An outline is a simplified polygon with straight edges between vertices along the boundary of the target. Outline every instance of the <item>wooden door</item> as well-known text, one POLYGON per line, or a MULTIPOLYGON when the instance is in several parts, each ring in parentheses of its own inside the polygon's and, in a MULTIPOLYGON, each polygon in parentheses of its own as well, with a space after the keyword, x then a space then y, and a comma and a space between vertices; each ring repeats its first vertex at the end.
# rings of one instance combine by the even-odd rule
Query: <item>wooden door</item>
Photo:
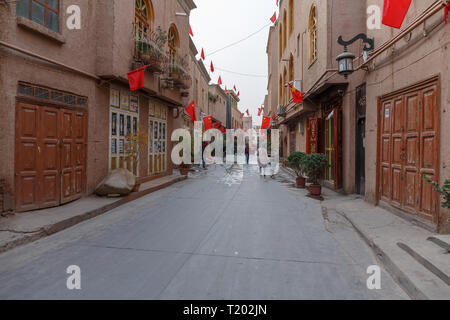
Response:
POLYGON ((19 104, 16 109, 16 116, 15 131, 16 135, 15 140, 15 198, 17 211, 24 211, 38 209, 40 204, 39 193, 40 195, 40 176, 38 160, 39 158, 39 128, 40 116, 38 107, 31 105, 23 104, 19 104))
POLYGON ((16 211, 27 211, 57 206, 61 204, 77 199, 85 192, 86 174, 87 114, 63 109, 23 104, 18 104, 16 108, 15 186, 16 204, 16 211))
POLYGON ((433 180, 439 182, 439 119, 438 86, 436 82, 425 86, 390 97, 381 101, 380 120, 379 153, 379 198, 404 211, 418 215, 429 220, 436 221, 439 208, 439 196, 423 178, 424 174, 433 180))

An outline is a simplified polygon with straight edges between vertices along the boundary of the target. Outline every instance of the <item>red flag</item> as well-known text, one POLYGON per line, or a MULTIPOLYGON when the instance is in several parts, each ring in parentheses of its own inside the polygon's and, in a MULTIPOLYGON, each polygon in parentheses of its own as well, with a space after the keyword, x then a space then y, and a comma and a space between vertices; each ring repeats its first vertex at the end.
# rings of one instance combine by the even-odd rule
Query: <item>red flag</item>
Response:
POLYGON ((259 107, 258 116, 258 117, 262 115, 261 114, 263 110, 262 106, 260 109, 259 107))
POLYGON ((219 129, 221 125, 219 124, 221 123, 217 122, 215 123, 214 124, 214 128, 219 129))
POLYGON ((250 115, 249 110, 247 108, 246 112, 249 117, 250 115))
POLYGON ((191 118, 193 122, 194 124, 196 120, 195 109, 195 102, 193 101, 185 110, 186 112, 191 118))
POLYGON ((203 119, 205 130, 206 131, 207 131, 213 128, 212 123, 212 117, 210 116, 206 117, 203 118, 203 119))
POLYGON ((201 57, 204 61, 205 59, 205 55, 204 50, 202 47, 201 57))
POLYGON ((245 117, 244 116, 244 114, 241 114, 241 118, 245 117))
POLYGON ((225 88, 225 94, 228 94, 228 91, 226 85, 225 88))
POLYGON ((268 129, 270 127, 271 121, 270 117, 268 117, 264 116, 262 122, 261 129, 268 129))
POLYGON ((129 82, 130 89, 131 91, 135 91, 140 89, 144 87, 144 70, 150 65, 146 65, 146 66, 130 72, 127 74, 129 82))
POLYGON ((235 93, 237 90, 235 85, 234 88, 235 93))
POLYGON ((214 73, 214 66, 212 60, 211 63, 211 72, 214 73))
POLYGON ((191 26, 189 24, 189 33, 193 38, 194 36, 191 26))
POLYGON ((299 90, 294 87, 293 87, 291 83, 289 83, 289 86, 292 93, 293 99, 295 103, 299 103, 303 102, 304 95, 299 90))
POLYGON ((241 96, 240 95, 240 90, 237 94, 237 97, 241 96))
POLYGON ((218 85, 222 85, 222 81, 221 76, 219 76, 218 83, 218 85))
POLYGON ((410 7, 412 0, 384 0, 383 18, 382 23, 388 26, 399 29, 402 25, 408 11, 410 7))
POLYGON ((270 19, 271 22, 274 23, 275 23, 277 19, 276 12, 274 14, 270 19))
POLYGON ((448 22, 448 15, 450 11, 450 1, 448 1, 446 6, 445 7, 445 14, 444 12, 445 20, 445 24, 449 23, 448 22))
POLYGON ((272 118, 274 121, 276 118, 276 114, 274 112, 272 118))
POLYGON ((226 133, 226 128, 225 128, 222 126, 221 125, 219 129, 222 133, 226 133))

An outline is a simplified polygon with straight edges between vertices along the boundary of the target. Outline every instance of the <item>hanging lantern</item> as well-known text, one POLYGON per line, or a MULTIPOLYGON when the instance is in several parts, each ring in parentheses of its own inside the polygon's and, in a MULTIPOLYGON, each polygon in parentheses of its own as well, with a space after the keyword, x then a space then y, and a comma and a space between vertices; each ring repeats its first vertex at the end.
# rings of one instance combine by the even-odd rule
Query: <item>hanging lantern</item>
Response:
POLYGON ((338 73, 346 78, 351 74, 355 71, 354 70, 353 62, 355 58, 354 54, 350 52, 345 52, 341 54, 335 59, 338 61, 338 73))

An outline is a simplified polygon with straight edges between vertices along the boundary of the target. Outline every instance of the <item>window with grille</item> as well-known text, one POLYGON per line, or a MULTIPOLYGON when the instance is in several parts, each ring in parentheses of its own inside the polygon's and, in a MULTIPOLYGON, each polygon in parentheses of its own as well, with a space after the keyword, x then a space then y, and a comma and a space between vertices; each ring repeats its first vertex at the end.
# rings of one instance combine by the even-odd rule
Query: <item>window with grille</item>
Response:
POLYGON ((16 15, 29 19, 55 32, 59 32, 59 0, 19 0, 16 5, 16 15))
POLYGON ((317 13, 316 8, 314 5, 311 9, 309 20, 309 61, 310 63, 314 62, 317 58, 317 13))

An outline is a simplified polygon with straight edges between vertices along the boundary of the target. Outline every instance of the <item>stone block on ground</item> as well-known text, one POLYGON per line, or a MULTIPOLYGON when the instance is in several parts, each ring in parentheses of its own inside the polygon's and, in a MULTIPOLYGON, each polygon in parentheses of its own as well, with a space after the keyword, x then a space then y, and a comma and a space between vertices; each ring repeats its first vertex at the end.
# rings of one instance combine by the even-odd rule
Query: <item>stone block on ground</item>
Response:
POLYGON ((124 196, 128 195, 132 192, 136 185, 136 178, 134 174, 129 171, 125 169, 116 169, 109 174, 97 187, 95 193, 99 196, 117 195, 124 196))

